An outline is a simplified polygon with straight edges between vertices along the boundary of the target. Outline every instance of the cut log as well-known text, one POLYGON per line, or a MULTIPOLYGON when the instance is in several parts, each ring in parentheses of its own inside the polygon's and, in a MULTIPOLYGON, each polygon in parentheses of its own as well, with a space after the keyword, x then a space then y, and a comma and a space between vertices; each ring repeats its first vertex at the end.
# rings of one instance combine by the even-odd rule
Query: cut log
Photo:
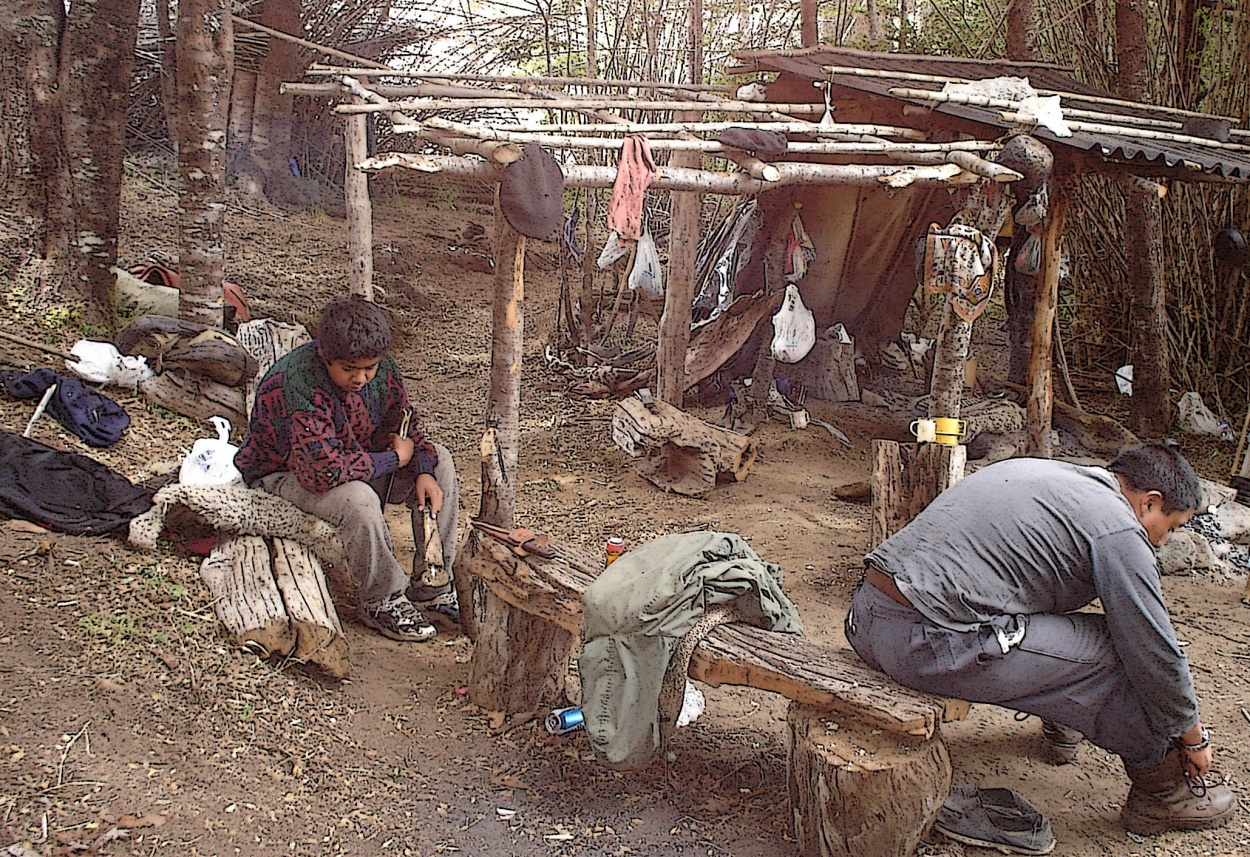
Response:
POLYGON ((913 519, 942 491, 963 477, 968 449, 962 445, 924 444, 906 444, 878 439, 873 441, 872 496, 872 516, 870 526, 870 546, 876 546, 913 519))
POLYGON ((208 423, 212 416, 223 416, 236 426, 246 425, 247 418, 243 392, 203 377, 183 372, 168 371, 139 383, 139 389, 149 400, 176 413, 208 423))
POLYGON ((290 655, 294 659, 313 665, 332 678, 342 680, 351 672, 347 641, 328 589, 322 565, 310 548, 294 540, 275 538, 273 542, 273 577, 280 592, 296 638, 295 645, 290 655))
POLYGON ((200 574, 212 597, 216 614, 224 625, 233 644, 251 648, 259 648, 264 656, 285 656, 295 648, 296 635, 291 627, 283 601, 273 576, 269 548, 264 538, 257 536, 231 536, 219 534, 213 549, 201 564, 200 574))
POLYGON ((843 343, 827 328, 819 334, 812 350, 802 361, 782 367, 775 367, 775 373, 782 373, 792 382, 802 383, 806 387, 808 399, 836 402, 859 401, 860 393, 855 365, 855 347, 853 343, 843 343))
POLYGON ((910 857, 939 812, 951 786, 951 761, 940 735, 918 742, 895 733, 877 731, 850 719, 794 702, 788 708, 788 788, 800 853, 806 857, 910 857))
MULTIPOLYGON (((492 538, 473 530, 465 544, 466 571, 486 586, 473 586, 475 601, 471 609, 480 614, 470 667, 468 684, 470 701, 487 710, 513 714, 536 711, 544 707, 562 707, 578 697, 565 686, 578 642, 576 632, 547 620, 544 611, 537 614, 517 606, 515 601, 527 601, 530 593, 539 598, 554 593, 550 586, 541 584, 534 565, 522 561, 492 538), (533 589, 506 581, 514 571, 519 578, 529 576, 533 589)), ((555 611, 568 621, 570 604, 566 603, 562 610, 555 611)), ((580 597, 576 598, 576 620, 580 628, 580 597)))
POLYGON ((702 421, 662 401, 656 401, 649 407, 634 396, 621 401, 614 410, 612 421, 613 442, 632 457, 642 459, 637 470, 643 477, 665 490, 696 497, 704 496, 714 488, 719 477, 724 476, 742 482, 758 454, 753 439, 702 421))

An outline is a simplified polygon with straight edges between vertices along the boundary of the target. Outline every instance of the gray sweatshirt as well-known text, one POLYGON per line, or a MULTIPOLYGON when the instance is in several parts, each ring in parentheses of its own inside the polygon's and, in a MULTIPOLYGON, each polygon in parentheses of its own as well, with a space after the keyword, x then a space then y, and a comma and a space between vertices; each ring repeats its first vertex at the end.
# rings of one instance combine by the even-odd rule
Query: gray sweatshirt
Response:
POLYGON ((868 554, 867 560, 888 574, 920 613, 938 626, 967 632, 998 616, 1073 612, 1100 598, 1113 646, 1145 706, 1153 730, 1177 736, 1199 722, 1188 658, 1178 644, 1162 596, 1153 547, 1114 475, 1104 469, 1042 459, 1020 458, 995 463, 951 486, 905 527, 868 554))

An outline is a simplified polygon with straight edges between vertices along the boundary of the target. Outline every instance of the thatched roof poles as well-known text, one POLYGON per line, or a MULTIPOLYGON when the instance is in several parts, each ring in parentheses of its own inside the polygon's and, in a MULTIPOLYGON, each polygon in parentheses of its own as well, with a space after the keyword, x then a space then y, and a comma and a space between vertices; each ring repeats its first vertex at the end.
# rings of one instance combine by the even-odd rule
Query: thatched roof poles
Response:
MULTIPOLYGON (((383 112, 387 110, 424 111, 509 108, 583 110, 648 110, 675 111, 691 109, 691 101, 633 99, 629 97, 571 97, 567 96, 514 98, 487 94, 476 98, 440 98, 406 99, 383 105, 341 105, 337 110, 344 113, 363 112, 383 112)), ((706 102, 705 110, 752 114, 768 114, 776 112, 792 115, 806 115, 824 114, 824 105, 809 103, 771 103, 729 100, 706 102)))
MULTIPOLYGON (((759 181, 744 173, 728 173, 660 166, 649 188, 661 190, 692 191, 730 195, 753 195, 784 185, 847 185, 872 186, 883 184, 894 187, 924 184, 953 185, 963 170, 953 165, 918 166, 906 165, 840 165, 793 162, 772 164, 778 171, 778 182, 759 181)), ((471 159, 434 155, 416 155, 405 153, 386 153, 357 164, 357 169, 374 172, 394 166, 399 166, 465 180, 498 181, 499 173, 489 164, 471 159)), ((616 178, 615 166, 579 165, 562 165, 565 187, 611 188, 616 178)))
POLYGON ((347 74, 357 77, 368 76, 378 76, 435 80, 456 80, 513 85, 570 86, 593 88, 620 88, 642 90, 678 90, 694 92, 731 93, 735 91, 735 87, 727 85, 683 84, 668 82, 589 78, 500 75, 434 72, 417 70, 400 70, 394 69, 383 71, 376 68, 357 68, 333 67, 314 63, 305 73, 309 76, 321 76, 336 77, 347 74))

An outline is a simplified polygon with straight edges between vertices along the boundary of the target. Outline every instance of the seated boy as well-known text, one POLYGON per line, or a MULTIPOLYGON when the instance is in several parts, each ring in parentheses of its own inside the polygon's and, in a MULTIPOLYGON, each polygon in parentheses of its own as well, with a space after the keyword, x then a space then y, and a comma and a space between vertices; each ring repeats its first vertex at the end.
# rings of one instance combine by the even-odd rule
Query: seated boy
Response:
POLYGON ((425 438, 413 413, 406 436, 400 432, 402 417, 409 404, 398 366, 388 352, 392 342, 392 328, 385 310, 357 296, 334 300, 322 310, 315 341, 297 347, 275 363, 258 386, 248 433, 234 461, 248 485, 262 488, 335 525, 345 549, 348 568, 358 587, 361 621, 388 637, 403 641, 426 641, 437 634, 418 608, 440 612, 458 623, 457 601, 452 580, 458 508, 458 486, 450 452, 425 438), (383 510, 387 501, 410 506, 417 549, 411 582, 395 557, 383 510), (424 567, 423 538, 426 506, 434 516, 443 546, 443 568, 417 571, 424 567))

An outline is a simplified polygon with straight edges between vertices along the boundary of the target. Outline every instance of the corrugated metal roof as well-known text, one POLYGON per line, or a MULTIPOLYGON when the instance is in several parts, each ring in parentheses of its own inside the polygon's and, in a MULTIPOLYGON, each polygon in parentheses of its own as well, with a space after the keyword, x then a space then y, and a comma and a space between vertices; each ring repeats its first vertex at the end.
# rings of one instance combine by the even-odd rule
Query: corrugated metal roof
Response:
POLYGON ((1039 125, 1032 133, 1046 142, 1094 153, 1109 161, 1122 162, 1141 175, 1165 175, 1183 178, 1186 169, 1234 180, 1250 180, 1250 133, 1233 134, 1228 144, 1182 134, 1179 124, 1188 119, 1229 119, 1198 113, 1121 100, 1109 93, 1075 80, 1061 67, 1049 64, 869 52, 847 49, 824 47, 791 51, 740 51, 733 54, 745 64, 733 71, 778 71, 814 80, 832 80, 834 85, 932 108, 937 112, 1002 129, 1021 127, 1000 117, 1001 109, 949 102, 942 103, 890 93, 895 88, 940 92, 945 82, 964 82, 1004 76, 1025 77, 1039 94, 1061 92, 1064 110, 1075 108, 1109 114, 1107 119, 1075 121, 1112 126, 1102 130, 1074 130, 1070 137, 1059 137, 1039 125), (1189 139, 1155 139, 1135 135, 1132 128, 1118 125, 1134 119, 1148 131, 1181 136, 1189 139), (863 74, 826 72, 829 66, 860 70, 863 74), (1158 172, 1145 167, 1146 163, 1157 164, 1158 172))

